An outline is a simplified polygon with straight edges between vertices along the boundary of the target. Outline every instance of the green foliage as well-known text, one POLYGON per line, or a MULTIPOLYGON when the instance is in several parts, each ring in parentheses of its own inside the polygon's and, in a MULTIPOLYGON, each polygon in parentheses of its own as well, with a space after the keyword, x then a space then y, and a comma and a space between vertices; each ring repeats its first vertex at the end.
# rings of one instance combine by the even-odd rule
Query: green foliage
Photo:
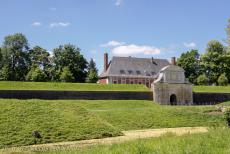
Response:
POLYGON ((60 80, 63 82, 73 82, 74 80, 74 79, 73 75, 68 67, 64 67, 62 72, 60 76, 60 80))
POLYGON ((23 34, 19 33, 15 33, 17 34, 7 36, 5 37, 2 48, 2 60, 4 64, 5 67, 5 65, 10 69, 8 69, 10 76, 8 80, 24 80, 28 70, 28 59, 27 55, 28 47, 28 42, 26 38, 23 34))
POLYGON ((0 80, 2 80, 6 81, 10 79, 10 70, 9 66, 5 65, 1 68, 0 73, 0 80))
POLYGON ((203 73, 209 78, 209 84, 217 84, 218 80, 218 77, 223 73, 227 73, 227 75, 230 71, 230 64, 226 61, 229 61, 228 57, 227 59, 227 54, 225 48, 219 41, 213 40, 209 42, 206 49, 206 53, 205 54, 201 56, 201 65, 203 69, 203 73))
POLYGON ((96 83, 98 80, 98 71, 96 67, 96 63, 94 62, 92 58, 91 59, 88 67, 88 71, 86 81, 88 83, 96 83))
POLYGON ((224 115, 226 122, 227 126, 230 127, 230 109, 227 109, 227 111, 225 111, 225 115, 224 113, 225 117, 224 115))
POLYGON ((177 62, 178 66, 181 66, 185 71, 185 77, 188 78, 191 83, 196 83, 196 80, 199 75, 200 71, 199 58, 200 56, 197 50, 192 50, 190 51, 185 52, 187 53, 182 53, 180 57, 177 62))
POLYGON ((61 69, 62 71, 64 67, 68 67, 74 78, 74 81, 77 82, 85 82, 86 74, 87 74, 86 70, 87 66, 87 62, 85 58, 80 54, 80 50, 77 46, 77 48, 74 46, 70 44, 67 44, 63 46, 60 46, 57 48, 53 50, 54 56, 53 55, 54 64, 56 72, 61 72, 61 69))
POLYGON ((28 73, 26 77, 27 82, 28 81, 32 81, 39 82, 45 81, 47 80, 47 76, 46 75, 43 71, 44 70, 42 70, 37 66, 33 66, 29 72, 28 73))
POLYGON ((198 76, 197 80, 197 84, 200 85, 208 85, 209 81, 205 74, 201 74, 203 75, 198 76))
POLYGON ((224 73, 220 75, 218 79, 218 85, 223 86, 227 86, 228 84, 228 79, 224 73))
POLYGON ((230 17, 228 20, 227 28, 226 26, 227 39, 226 41, 228 45, 228 46, 230 50, 230 17))

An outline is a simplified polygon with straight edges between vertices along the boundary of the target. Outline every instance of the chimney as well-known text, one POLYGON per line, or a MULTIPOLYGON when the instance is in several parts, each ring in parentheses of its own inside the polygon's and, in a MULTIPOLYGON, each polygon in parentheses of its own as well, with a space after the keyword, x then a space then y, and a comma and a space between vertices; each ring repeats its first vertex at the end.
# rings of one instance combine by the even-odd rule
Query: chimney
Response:
POLYGON ((172 57, 171 59, 171 63, 172 65, 176 65, 176 57, 172 57))
POLYGON ((108 53, 104 53, 104 72, 106 72, 108 68, 108 53))

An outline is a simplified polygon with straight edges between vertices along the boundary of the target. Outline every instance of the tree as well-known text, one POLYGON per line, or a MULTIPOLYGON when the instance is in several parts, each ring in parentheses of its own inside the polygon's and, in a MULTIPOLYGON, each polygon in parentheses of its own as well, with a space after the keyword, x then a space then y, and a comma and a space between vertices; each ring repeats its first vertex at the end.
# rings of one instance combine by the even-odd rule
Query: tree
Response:
POLYGON ((15 34, 6 36, 4 39, 3 45, 1 51, 2 49, 2 60, 3 66, 5 66, 9 72, 6 74, 11 74, 7 77, 10 77, 6 80, 24 80, 26 75, 28 71, 28 57, 27 52, 29 48, 28 47, 28 42, 26 38, 23 34, 19 33, 17 33, 15 34))
POLYGON ((70 71, 74 78, 74 81, 77 82, 85 82, 86 74, 87 74, 86 70, 87 66, 87 62, 85 58, 80 53, 80 49, 75 47, 75 46, 68 44, 67 44, 63 46, 59 46, 58 48, 54 49, 53 54, 54 52, 53 60, 56 74, 61 74, 61 73, 65 67, 68 67, 70 71))
POLYGON ((228 83, 228 79, 225 74, 226 73, 224 73, 220 75, 218 79, 218 85, 222 86, 226 86, 228 83))
POLYGON ((213 40, 209 42, 206 49, 206 53, 205 54, 201 56, 201 64, 203 71, 204 74, 209 77, 209 84, 217 84, 218 77, 223 73, 225 73, 229 68, 228 69, 228 64, 226 64, 227 53, 224 47, 219 41, 213 40))
POLYGON ((6 65, 5 65, 1 68, 0 73, 0 80, 2 80, 7 81, 10 77, 10 70, 8 66, 6 65))
POLYGON ((96 64, 92 58, 91 57, 88 67, 88 71, 86 81, 88 83, 96 83, 98 80, 98 71, 96 67, 96 64))
POLYGON ((32 67, 36 65, 37 66, 42 70, 40 71, 43 71, 49 79, 50 81, 52 77, 51 72, 51 67, 52 67, 50 54, 44 49, 39 46, 36 46, 34 47, 30 50, 28 54, 30 65, 30 67, 32 67))
POLYGON ((73 82, 74 80, 74 78, 69 68, 68 67, 64 67, 62 72, 60 76, 60 80, 63 82, 73 82))
POLYGON ((226 26, 227 39, 226 41, 228 45, 229 51, 230 53, 230 17, 228 20, 227 28, 226 26))
POLYGON ((199 58, 200 56, 197 50, 192 50, 188 51, 186 53, 182 53, 182 54, 178 60, 177 62, 178 66, 181 66, 185 71, 185 77, 188 78, 191 83, 196 83, 196 80, 200 73, 200 69, 199 58))
POLYGON ((201 74, 203 75, 198 76, 197 80, 197 84, 200 85, 208 85, 208 79, 205 74, 201 74))
POLYGON ((47 77, 45 73, 44 74, 43 70, 40 69, 39 66, 33 65, 33 66, 28 73, 26 77, 26 80, 29 81, 42 82, 46 81, 47 77))

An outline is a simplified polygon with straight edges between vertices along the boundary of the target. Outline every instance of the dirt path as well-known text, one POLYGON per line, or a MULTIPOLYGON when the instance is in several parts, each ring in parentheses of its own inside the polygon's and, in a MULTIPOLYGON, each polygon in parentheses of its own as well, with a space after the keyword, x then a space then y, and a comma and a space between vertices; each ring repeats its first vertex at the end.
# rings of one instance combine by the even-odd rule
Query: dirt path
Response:
POLYGON ((123 130, 124 136, 113 137, 100 139, 95 139, 78 141, 68 142, 52 143, 48 144, 44 144, 27 146, 5 149, 0 150, 0 153, 20 152, 26 153, 24 152, 28 151, 38 151, 55 150, 63 148, 73 148, 103 144, 110 144, 119 143, 132 140, 139 139, 147 138, 158 137, 166 133, 172 133, 176 135, 181 135, 191 133, 203 133, 208 132, 208 128, 206 127, 182 127, 178 128, 169 128, 155 129, 135 130, 128 131, 124 131, 123 130))

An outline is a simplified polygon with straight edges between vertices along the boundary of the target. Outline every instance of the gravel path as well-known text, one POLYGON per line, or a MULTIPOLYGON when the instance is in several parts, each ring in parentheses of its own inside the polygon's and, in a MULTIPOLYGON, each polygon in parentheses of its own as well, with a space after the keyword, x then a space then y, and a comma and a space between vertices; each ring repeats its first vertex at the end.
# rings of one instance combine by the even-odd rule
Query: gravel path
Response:
POLYGON ((52 150, 56 150, 64 148, 76 148, 80 147, 96 145, 101 144, 110 144, 119 143, 132 140, 138 139, 149 138, 158 137, 165 134, 166 133, 172 133, 179 136, 182 135, 190 133, 190 134, 195 133, 203 133, 208 132, 208 128, 206 127, 181 127, 177 128, 171 128, 151 129, 137 130, 123 131, 124 136, 112 137, 108 138, 96 139, 77 141, 67 142, 54 143, 35 145, 18 147, 6 149, 2 149, 1 148, 0 153, 12 153, 21 152, 26 153, 27 150, 29 154, 32 151, 41 151, 52 150))

